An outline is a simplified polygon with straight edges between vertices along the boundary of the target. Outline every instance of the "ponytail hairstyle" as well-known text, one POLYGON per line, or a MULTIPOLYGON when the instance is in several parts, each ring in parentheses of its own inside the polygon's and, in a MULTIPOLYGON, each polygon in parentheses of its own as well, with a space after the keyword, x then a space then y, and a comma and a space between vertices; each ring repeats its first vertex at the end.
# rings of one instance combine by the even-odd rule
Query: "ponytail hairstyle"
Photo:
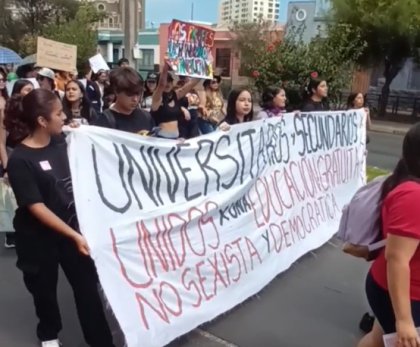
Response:
POLYGON ((55 103, 59 100, 55 93, 44 89, 37 89, 32 91, 24 97, 18 94, 13 96, 9 101, 6 109, 4 123, 6 129, 9 133, 9 138, 12 143, 18 144, 35 131, 38 127, 38 117, 41 116, 48 120, 51 118, 51 114, 55 103))
POLYGON ((303 99, 306 100, 310 99, 314 94, 314 90, 318 90, 317 89, 322 82, 326 82, 326 80, 313 73, 310 78, 309 82, 308 83, 304 88, 303 95, 303 99))
POLYGON ((400 159, 393 172, 385 181, 382 188, 382 199, 385 199, 388 194, 400 184, 406 181, 416 181, 420 183, 420 123, 419 123, 410 128, 404 138, 402 152, 402 158, 400 159))

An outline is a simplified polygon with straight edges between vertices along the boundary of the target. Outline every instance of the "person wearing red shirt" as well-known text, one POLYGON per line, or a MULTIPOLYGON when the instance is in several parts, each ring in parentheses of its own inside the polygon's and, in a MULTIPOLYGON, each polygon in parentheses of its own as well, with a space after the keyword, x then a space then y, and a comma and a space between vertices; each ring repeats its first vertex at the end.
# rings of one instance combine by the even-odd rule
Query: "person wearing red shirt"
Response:
POLYGON ((420 339, 415 327, 420 327, 420 185, 420 123, 411 128, 404 138, 403 147, 403 155, 392 175, 387 178, 383 185, 382 198, 382 225, 383 235, 387 240, 386 247, 375 260, 369 272, 366 282, 366 292, 369 303, 376 319, 373 330, 359 342, 358 347, 376 347, 383 346, 383 335, 396 332, 398 337, 398 347, 420 347, 420 339))

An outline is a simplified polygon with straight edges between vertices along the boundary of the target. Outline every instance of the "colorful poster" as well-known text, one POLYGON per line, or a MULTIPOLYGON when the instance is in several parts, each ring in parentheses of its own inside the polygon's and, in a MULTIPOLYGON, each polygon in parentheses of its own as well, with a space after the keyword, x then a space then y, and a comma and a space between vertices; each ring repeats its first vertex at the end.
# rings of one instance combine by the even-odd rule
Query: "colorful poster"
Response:
POLYGON ((233 126, 229 132, 217 132, 180 143, 95 127, 80 127, 69 134, 69 154, 77 212, 82 232, 88 241, 103 289, 124 333, 128 347, 159 347, 228 311, 259 291, 306 253, 325 244, 337 231, 342 209, 365 180, 365 133, 364 113, 356 111, 316 114, 287 114, 282 117, 233 126))
POLYGON ((186 76, 209 79, 213 78, 213 69, 212 64, 213 62, 212 49, 214 45, 215 32, 208 28, 185 22, 173 20, 168 30, 168 50, 167 52, 168 62, 174 72, 178 75, 186 76))

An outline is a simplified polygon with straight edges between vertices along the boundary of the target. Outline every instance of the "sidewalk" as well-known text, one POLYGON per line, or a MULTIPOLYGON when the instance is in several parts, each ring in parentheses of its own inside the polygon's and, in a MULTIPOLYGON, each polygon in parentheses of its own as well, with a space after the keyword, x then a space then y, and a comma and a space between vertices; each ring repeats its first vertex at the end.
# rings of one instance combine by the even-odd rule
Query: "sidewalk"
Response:
POLYGON ((405 135, 410 128, 413 124, 408 124, 396 122, 377 120, 372 120, 372 124, 370 130, 370 131, 375 132, 392 134, 399 135, 405 135))

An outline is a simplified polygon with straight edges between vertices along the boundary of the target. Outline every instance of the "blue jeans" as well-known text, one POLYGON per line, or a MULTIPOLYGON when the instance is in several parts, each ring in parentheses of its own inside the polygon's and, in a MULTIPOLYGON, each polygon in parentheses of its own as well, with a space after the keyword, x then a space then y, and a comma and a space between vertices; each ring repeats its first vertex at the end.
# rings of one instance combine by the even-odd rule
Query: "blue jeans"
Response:
POLYGON ((210 122, 199 117, 198 120, 198 126, 200 131, 203 135, 211 133, 215 131, 216 129, 216 127, 210 122))

